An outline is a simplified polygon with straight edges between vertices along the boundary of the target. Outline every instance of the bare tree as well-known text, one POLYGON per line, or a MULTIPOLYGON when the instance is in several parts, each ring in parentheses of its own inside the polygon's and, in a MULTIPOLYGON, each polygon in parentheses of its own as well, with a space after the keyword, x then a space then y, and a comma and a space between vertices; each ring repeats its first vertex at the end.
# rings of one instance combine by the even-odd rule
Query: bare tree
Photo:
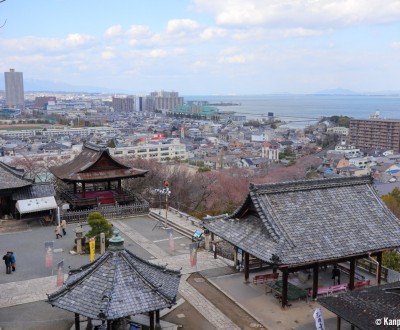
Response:
MULTIPOLYGON (((4 27, 7 21, 6 19, 4 22, 0 27, 0 28, 4 27)), ((0 3, 2 3, 6 1, 7 0, 0 0, 0 3)))

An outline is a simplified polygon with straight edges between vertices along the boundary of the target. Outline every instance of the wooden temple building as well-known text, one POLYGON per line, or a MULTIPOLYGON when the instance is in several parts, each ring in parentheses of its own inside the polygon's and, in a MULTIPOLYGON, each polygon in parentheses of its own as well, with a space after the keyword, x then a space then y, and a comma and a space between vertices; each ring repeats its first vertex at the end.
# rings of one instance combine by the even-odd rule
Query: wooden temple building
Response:
POLYGON ((149 171, 127 166, 119 162, 112 157, 106 147, 101 147, 87 142, 83 147, 82 152, 71 161, 60 166, 55 166, 50 168, 50 172, 68 187, 61 192, 61 198, 70 204, 71 209, 86 209, 105 204, 125 204, 137 201, 137 197, 133 194, 127 191, 122 188, 122 180, 131 178, 142 177, 149 171))
POLYGON ((84 316, 91 320, 99 320, 103 323, 107 322, 107 329, 111 329, 112 323, 122 319, 128 320, 130 315, 147 314, 149 318, 148 329, 153 330, 160 325, 160 310, 172 307, 175 303, 181 276, 180 271, 172 270, 165 267, 155 265, 138 257, 123 247, 124 239, 119 236, 119 232, 115 230, 114 235, 110 240, 108 250, 100 257, 92 263, 70 271, 69 276, 60 289, 48 296, 48 302, 53 306, 75 313, 75 329, 80 329, 80 316, 84 316))
POLYGON ((281 303, 283 308, 288 305, 289 274, 301 270, 312 271, 312 297, 316 298, 318 291, 318 274, 321 266, 332 265, 345 262, 349 263, 349 289, 354 290, 356 260, 374 256, 379 264, 377 277, 380 282, 382 252, 400 247, 400 221, 385 205, 374 190, 372 179, 368 177, 337 178, 308 180, 268 184, 252 184, 248 195, 243 204, 231 215, 206 218, 203 222, 204 227, 211 232, 211 239, 216 236, 231 243, 235 248, 243 251, 245 281, 249 282, 249 259, 254 257, 271 266, 274 272, 282 272, 281 289, 281 303))

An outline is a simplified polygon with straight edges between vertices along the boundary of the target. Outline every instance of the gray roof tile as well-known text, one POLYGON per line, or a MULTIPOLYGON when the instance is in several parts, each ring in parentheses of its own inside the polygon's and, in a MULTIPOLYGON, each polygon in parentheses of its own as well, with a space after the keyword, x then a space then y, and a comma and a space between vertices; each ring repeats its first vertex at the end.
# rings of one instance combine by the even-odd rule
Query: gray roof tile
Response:
POLYGON ((273 254, 279 257, 281 265, 290 265, 308 263, 325 260, 331 260, 343 257, 371 252, 400 246, 400 222, 386 207, 374 191, 370 177, 359 178, 339 178, 297 181, 274 184, 251 185, 249 195, 241 207, 228 217, 217 217, 204 220, 205 228, 258 258, 270 262, 273 254))
POLYGON ((108 320, 114 319, 161 309, 171 307, 175 302, 180 280, 180 272, 167 269, 150 263, 139 258, 126 249, 118 251, 108 251, 93 263, 84 266, 80 269, 72 271, 62 288, 48 296, 48 302, 54 306, 95 319, 99 319, 99 313, 103 312, 108 320))

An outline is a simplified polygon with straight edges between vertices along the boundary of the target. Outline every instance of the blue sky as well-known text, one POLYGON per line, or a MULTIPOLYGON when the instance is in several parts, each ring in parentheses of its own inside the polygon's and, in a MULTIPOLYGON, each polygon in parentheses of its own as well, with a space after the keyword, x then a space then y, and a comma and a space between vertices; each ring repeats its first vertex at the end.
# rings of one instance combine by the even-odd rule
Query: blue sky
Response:
POLYGON ((360 92, 369 91, 400 90, 400 0, 148 0, 144 1, 134 0, 7 0, 0 4, 0 22, 7 21, 0 31, 0 46, 1 52, 0 69, 3 73, 11 68, 23 72, 25 79, 57 81, 78 86, 93 86, 142 93, 163 89, 179 91, 182 95, 297 93, 307 93, 340 87, 360 92))

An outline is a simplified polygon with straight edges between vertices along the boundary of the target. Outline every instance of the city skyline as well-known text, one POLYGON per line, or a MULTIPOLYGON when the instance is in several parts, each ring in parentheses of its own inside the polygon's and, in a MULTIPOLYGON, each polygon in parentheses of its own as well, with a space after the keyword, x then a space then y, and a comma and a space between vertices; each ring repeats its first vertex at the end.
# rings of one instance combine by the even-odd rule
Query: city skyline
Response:
POLYGON ((400 53, 400 2, 393 0, 354 0, 318 1, 302 0, 294 2, 251 0, 185 0, 133 2, 121 0, 111 2, 101 1, 37 1, 5 1, 0 6, 0 22, 7 22, 0 30, 0 44, 3 54, 1 69, 4 73, 11 68, 24 73, 24 80, 51 81, 90 89, 94 86, 109 90, 145 93, 154 90, 174 90, 183 95, 228 94, 309 93, 338 87, 360 92, 400 90, 397 77, 400 67, 398 60, 400 53))

